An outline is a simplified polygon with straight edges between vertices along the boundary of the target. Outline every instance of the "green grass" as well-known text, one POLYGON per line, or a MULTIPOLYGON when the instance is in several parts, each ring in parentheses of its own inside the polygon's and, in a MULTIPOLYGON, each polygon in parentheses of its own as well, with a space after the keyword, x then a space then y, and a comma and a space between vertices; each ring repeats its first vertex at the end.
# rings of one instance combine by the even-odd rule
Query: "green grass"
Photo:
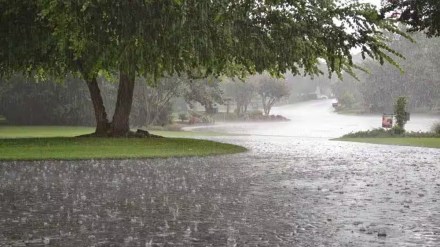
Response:
MULTIPOLYGON (((90 133, 94 132, 94 128, 90 127, 66 126, 0 126, 0 138, 34 138, 36 137, 40 138, 45 137, 72 137, 90 133)), ((160 135, 166 137, 180 138, 184 138, 206 136, 219 136, 228 135, 223 133, 211 132, 201 132, 179 131, 171 131, 155 130, 153 131, 149 131, 153 134, 160 135)))
POLYGON ((430 137, 423 138, 411 137, 379 137, 375 138, 339 138, 334 140, 342 141, 359 142, 363 143, 380 144, 390 145, 409 146, 423 147, 436 148, 440 148, 440 138, 430 137))
POLYGON ((120 159, 143 158, 159 158, 172 157, 216 155, 237 153, 247 151, 242 147, 234 145, 204 140, 185 139, 189 137, 202 136, 217 136, 223 134, 211 132, 160 131, 150 131, 157 135, 161 135, 170 138, 132 138, 128 139, 124 138, 72 138, 72 137, 93 132, 94 128, 86 127, 44 126, 0 126, 0 160, 67 160, 90 159, 120 159))
POLYGON ((45 137, 72 137, 94 132, 94 128, 90 127, 63 126, 0 126, 0 138, 22 138, 45 137))
POLYGON ((88 159, 120 159, 143 158, 175 157, 190 156, 200 156, 215 155, 237 153, 247 151, 242 147, 234 145, 202 140, 178 138, 166 138, 152 139, 144 138, 140 139, 136 138, 127 139, 123 138, 64 138, 29 138, 7 139, 0 139, 0 160, 65 160, 88 159))

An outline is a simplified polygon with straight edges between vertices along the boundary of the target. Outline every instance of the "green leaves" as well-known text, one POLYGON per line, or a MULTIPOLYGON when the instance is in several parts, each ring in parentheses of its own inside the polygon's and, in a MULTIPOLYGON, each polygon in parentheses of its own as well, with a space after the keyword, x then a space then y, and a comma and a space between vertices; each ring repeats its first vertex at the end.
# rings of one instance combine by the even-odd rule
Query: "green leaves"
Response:
POLYGON ((410 26, 409 31, 422 31, 426 33, 428 37, 436 36, 440 36, 440 2, 436 0, 396 0, 392 1, 388 1, 381 10, 381 16, 385 18, 396 19, 410 26))
MULTIPOLYGON (((251 73, 267 71, 275 75, 289 71, 311 75, 319 74, 318 61, 324 59, 330 71, 339 74, 343 71, 353 67, 350 54, 353 49, 362 48, 363 57, 370 57, 381 62, 387 61, 395 65, 392 56, 401 56, 387 47, 384 30, 403 35, 391 21, 381 19, 374 6, 356 3, 341 5, 332 0, 320 1, 305 0, 291 1, 284 0, 270 1, 262 1, 156 0, 108 1, 98 0, 59 1, 53 0, 24 1, 19 4, 10 0, 2 17, 12 22, 21 20, 20 12, 24 9, 28 9, 34 18, 26 18, 26 33, 34 34, 43 43, 31 52, 26 45, 34 40, 26 35, 21 45, 11 48, 12 41, 3 38, 2 49, 17 55, 11 56, 2 55, 2 69, 45 66, 52 67, 54 71, 63 73, 67 71, 80 72, 86 76, 95 75, 100 71, 113 72, 119 70, 121 64, 126 64, 139 75, 158 78, 165 74, 186 73, 196 70, 202 70, 215 75, 225 74, 238 75, 245 71, 251 73), (7 57, 17 57, 24 62, 15 61, 7 57)), ((11 34, 3 26, 2 34, 11 34)))

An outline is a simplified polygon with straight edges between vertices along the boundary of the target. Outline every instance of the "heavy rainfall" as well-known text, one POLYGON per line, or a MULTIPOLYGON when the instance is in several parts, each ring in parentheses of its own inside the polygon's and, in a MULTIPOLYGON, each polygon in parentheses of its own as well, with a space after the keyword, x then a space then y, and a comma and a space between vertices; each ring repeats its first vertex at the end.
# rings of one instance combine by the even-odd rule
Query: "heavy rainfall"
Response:
POLYGON ((26 1, 0 0, 0 246, 335 246, 440 246, 440 62, 440 23, 435 17, 440 14, 440 4, 425 0, 369 1, 360 4, 356 1, 208 1, 60 1, 48 0, 26 1))

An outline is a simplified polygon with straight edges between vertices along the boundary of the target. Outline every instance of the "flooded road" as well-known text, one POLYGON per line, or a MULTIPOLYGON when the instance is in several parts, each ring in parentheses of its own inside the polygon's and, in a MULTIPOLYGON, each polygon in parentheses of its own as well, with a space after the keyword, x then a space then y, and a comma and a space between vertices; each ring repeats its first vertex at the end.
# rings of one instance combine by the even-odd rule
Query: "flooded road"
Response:
MULTIPOLYGON (((215 131, 240 134, 265 135, 291 137, 311 137, 336 138, 348 133, 353 132, 372 129, 381 127, 381 123, 382 115, 377 114, 365 115, 344 115, 335 113, 331 105, 334 100, 317 100, 279 107, 274 107, 271 114, 284 116, 291 120, 287 122, 265 123, 219 123, 208 129, 215 131)), ((412 114, 411 119, 404 127, 409 131, 429 131, 434 123, 440 121, 440 116, 416 114, 412 114)), ((202 126, 198 127, 188 128, 191 130, 207 129, 202 126)))
MULTIPOLYGON (((291 122, 256 124, 222 124, 208 129, 249 134, 245 136, 210 137, 210 139, 243 145, 251 150, 243 154, 202 158, 180 158, 145 160, 58 162, 7 162, 0 164, 0 246, 440 246, 440 149, 403 147, 329 141, 329 137, 337 137, 344 133, 379 125, 381 120, 374 116, 365 117, 343 116, 332 113, 323 100, 301 104, 282 107, 273 110, 290 118, 291 122)), ((408 129, 427 130, 435 117, 413 116, 408 129)))

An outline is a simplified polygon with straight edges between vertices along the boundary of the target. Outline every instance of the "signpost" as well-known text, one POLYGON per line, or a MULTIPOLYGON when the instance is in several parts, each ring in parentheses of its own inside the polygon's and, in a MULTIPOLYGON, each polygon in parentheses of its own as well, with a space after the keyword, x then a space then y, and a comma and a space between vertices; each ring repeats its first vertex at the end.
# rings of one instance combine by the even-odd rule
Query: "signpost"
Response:
POLYGON ((393 119, 394 115, 392 114, 383 114, 382 119, 382 127, 385 128, 392 128, 393 124, 393 119))

